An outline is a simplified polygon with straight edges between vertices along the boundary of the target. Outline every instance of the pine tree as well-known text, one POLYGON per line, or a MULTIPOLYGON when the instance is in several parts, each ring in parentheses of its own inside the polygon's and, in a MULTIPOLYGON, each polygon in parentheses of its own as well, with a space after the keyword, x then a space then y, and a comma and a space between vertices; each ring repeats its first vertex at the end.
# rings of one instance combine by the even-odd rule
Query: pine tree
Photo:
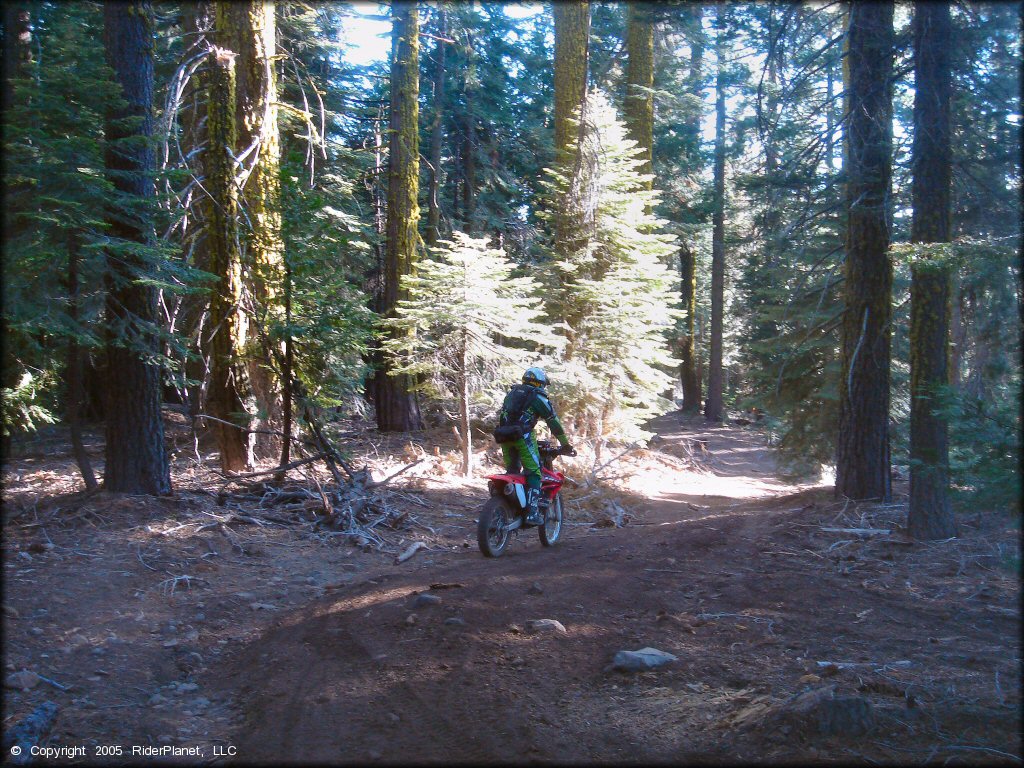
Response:
POLYGON ((237 132, 234 153, 241 158, 239 204, 246 213, 244 220, 248 225, 242 233, 245 246, 243 280, 250 330, 243 353, 255 407, 253 415, 254 455, 258 458, 268 458, 280 452, 281 441, 278 435, 282 425, 281 387, 276 372, 280 349, 268 332, 271 321, 280 320, 283 271, 281 232, 280 173, 280 147, 278 121, 275 3, 268 0, 217 3, 222 22, 218 35, 219 44, 236 53, 235 123, 237 132))
POLYGON ((505 392, 494 385, 507 379, 556 347, 559 340, 542 321, 542 301, 532 277, 513 277, 514 267, 502 250, 489 247, 486 238, 475 239, 466 233, 455 232, 451 241, 441 241, 441 248, 433 257, 420 260, 416 274, 402 277, 402 291, 409 297, 398 302, 395 318, 385 322, 395 333, 383 346, 394 357, 393 371, 413 377, 428 398, 456 408, 463 453, 463 474, 471 475, 471 417, 495 410, 505 392))
MULTIPOLYGON (((412 3, 393 6, 394 24, 391 81, 391 97, 387 221, 387 253, 385 267, 382 315, 389 316, 402 297, 400 282, 402 277, 413 272, 417 258, 419 209, 418 203, 419 145, 418 104, 419 76, 418 63, 419 41, 419 22, 417 7, 412 3)), ((406 375, 392 375, 386 363, 378 373, 376 396, 378 427, 381 431, 406 431, 423 428, 419 407, 413 392, 413 383, 406 375)))
POLYGON ((847 68, 848 119, 846 144, 848 229, 845 277, 840 416, 836 461, 836 492, 852 499, 891 499, 891 480, 889 431, 892 275, 886 207, 890 191, 892 140, 893 3, 852 4, 849 13, 847 68))
POLYGON ((653 89, 654 81, 654 25, 650 8, 643 2, 629 4, 626 47, 628 55, 627 91, 623 112, 629 134, 644 154, 645 164, 639 169, 642 174, 652 174, 653 144, 654 103, 653 89))
POLYGON ((675 326, 675 274, 665 264, 675 252, 674 237, 660 233, 666 222, 651 215, 658 193, 648 189, 649 177, 638 172, 645 161, 603 94, 594 92, 585 105, 586 120, 581 135, 579 169, 550 168, 547 185, 553 200, 566 200, 587 213, 585 234, 577 248, 565 255, 555 251, 548 307, 567 338, 568 352, 555 378, 561 406, 575 424, 576 433, 602 439, 609 435, 638 436, 640 422, 671 407, 660 395, 672 381, 668 367, 679 364, 668 351, 666 334, 675 326), (588 196, 584 201, 571 200, 579 191, 588 196))
MULTIPOLYGON (((941 539, 958 534, 948 494, 948 428, 938 406, 939 389, 948 385, 948 356, 951 268, 940 258, 925 259, 912 264, 910 350, 911 376, 910 491, 907 531, 916 538, 941 539)), ((951 179, 950 106, 952 25, 948 3, 917 3, 914 12, 914 56, 915 68, 913 214, 912 241, 919 243, 945 243, 951 239, 951 179)))
MULTIPOLYGON (((210 260, 209 270, 218 278, 211 297, 206 345, 210 356, 210 381, 207 407, 212 416, 223 472, 237 472, 249 469, 253 461, 253 436, 249 430, 250 414, 254 409, 243 357, 248 331, 248 320, 242 308, 242 264, 238 237, 239 217, 232 148, 238 145, 235 105, 236 83, 236 52, 223 48, 215 48, 210 63, 208 109, 209 146, 204 155, 207 197, 206 206, 207 236, 210 260)), ((217 39, 231 21, 222 4, 217 7, 217 39)))
POLYGON ((104 41, 108 62, 122 88, 123 100, 109 104, 106 113, 106 169, 115 193, 108 209, 108 228, 111 244, 107 251, 107 318, 108 398, 104 486, 106 490, 157 495, 170 494, 171 486, 160 408, 161 369, 153 362, 159 349, 154 328, 157 318, 156 292, 146 279, 147 264, 139 258, 140 248, 153 240, 152 224, 145 207, 153 195, 154 162, 152 105, 153 69, 152 8, 147 2, 104 4, 104 41))
POLYGON ((728 16, 727 10, 722 4, 716 8, 716 56, 717 60, 715 144, 714 163, 714 203, 712 244, 711 329, 708 381, 704 415, 708 421, 719 422, 723 421, 723 340, 725 261, 725 123, 726 39, 728 16))

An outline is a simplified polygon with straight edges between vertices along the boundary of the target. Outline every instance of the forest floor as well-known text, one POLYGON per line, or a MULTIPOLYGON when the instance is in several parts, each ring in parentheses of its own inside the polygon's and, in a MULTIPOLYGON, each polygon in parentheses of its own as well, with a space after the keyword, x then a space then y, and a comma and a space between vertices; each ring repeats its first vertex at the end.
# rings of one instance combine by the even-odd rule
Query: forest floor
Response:
MULTIPOLYGON (((48 745, 85 748, 85 755, 44 762, 138 763, 133 747, 197 748, 201 755, 177 758, 181 763, 684 763, 1019 763, 1021 758, 1020 527, 1006 512, 979 510, 959 514, 960 538, 919 544, 903 537, 906 483, 898 483, 894 504, 856 504, 834 498, 830 486, 793 486, 780 481, 764 438, 753 426, 707 428, 702 419, 666 414, 648 427, 659 434, 650 448, 627 453, 594 474, 585 457, 558 462, 576 482, 565 489, 567 525, 557 547, 544 549, 531 529, 512 542, 504 558, 485 559, 475 545, 475 517, 487 494, 483 479, 459 477, 452 435, 385 436, 355 424, 346 441, 352 466, 368 466, 378 480, 418 458, 420 462, 375 491, 391 525, 360 541, 319 526, 311 510, 276 511, 257 499, 220 494, 225 482, 191 442, 186 420, 168 411, 175 495, 162 499, 106 494, 85 497, 62 434, 21 446, 3 470, 4 732, 48 699, 59 707, 48 745), (649 647, 677 658, 650 672, 627 673, 610 669, 615 652, 649 647), (534 631, 535 619, 555 619, 566 631, 534 631), (400 564, 395 556, 417 540, 427 546, 400 564)), ((102 463, 101 439, 88 441, 95 463, 102 463)), ((483 445, 477 459, 496 461, 495 449, 483 445)))

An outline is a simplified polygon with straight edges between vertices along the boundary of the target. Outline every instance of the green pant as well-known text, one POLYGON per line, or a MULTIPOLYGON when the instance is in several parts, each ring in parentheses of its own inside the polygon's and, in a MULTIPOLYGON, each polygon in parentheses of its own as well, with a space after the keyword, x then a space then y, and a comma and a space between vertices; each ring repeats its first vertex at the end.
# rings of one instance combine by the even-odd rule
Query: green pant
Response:
POLYGON ((526 479, 526 484, 528 488, 540 490, 541 486, 541 468, 539 452, 536 440, 532 432, 513 442, 500 444, 507 473, 518 473, 521 463, 526 479))

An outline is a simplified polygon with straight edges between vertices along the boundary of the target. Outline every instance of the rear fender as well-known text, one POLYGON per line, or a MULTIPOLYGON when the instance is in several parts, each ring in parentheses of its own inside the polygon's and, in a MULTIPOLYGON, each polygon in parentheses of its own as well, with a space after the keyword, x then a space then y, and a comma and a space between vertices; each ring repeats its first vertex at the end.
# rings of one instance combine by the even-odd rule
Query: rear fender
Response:
POLYGON ((499 481, 507 483, 521 484, 525 484, 525 476, 521 474, 497 474, 486 476, 486 479, 499 481))
POLYGON ((504 496, 513 506, 518 505, 519 508, 526 509, 526 495, 525 476, 516 474, 487 475, 489 481, 488 485, 491 495, 504 496))

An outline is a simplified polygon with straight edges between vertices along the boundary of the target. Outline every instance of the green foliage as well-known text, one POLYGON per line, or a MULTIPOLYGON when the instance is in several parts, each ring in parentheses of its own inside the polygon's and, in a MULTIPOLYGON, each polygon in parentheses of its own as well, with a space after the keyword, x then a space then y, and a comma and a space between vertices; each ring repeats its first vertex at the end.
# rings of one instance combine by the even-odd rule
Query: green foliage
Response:
POLYGON ((46 65, 33 61, 23 75, 12 80, 14 104, 4 116, 5 191, 3 267, 4 385, 10 392, 40 392, 38 371, 47 382, 55 378, 64 340, 74 335, 85 348, 99 345, 93 326, 102 308, 104 205, 111 192, 103 172, 103 104, 119 95, 103 62, 103 50, 92 30, 102 27, 99 3, 78 3, 57 9, 43 5, 33 20, 34 48, 45 52, 46 65), (68 248, 71 238, 77 239, 81 254, 78 278, 83 285, 78 323, 68 315, 67 290, 62 278, 67 272, 68 248), (31 370, 33 386, 27 390, 18 385, 31 370))
POLYGON ((382 321, 382 326, 394 333, 382 346, 395 358, 395 373, 413 374, 421 391, 447 409, 450 417, 454 419, 464 380, 468 391, 470 411, 475 417, 490 416, 505 394, 504 381, 517 378, 523 369, 549 357, 561 342, 541 320, 543 309, 536 282, 529 276, 514 276, 515 267, 502 250, 489 247, 486 238, 475 239, 461 232, 455 232, 451 241, 441 241, 439 251, 417 263, 417 274, 403 276, 402 289, 409 297, 399 301, 395 318, 382 321))
POLYGON ((1018 372, 1008 380, 1006 387, 988 402, 969 396, 949 387, 936 394, 940 414, 948 421, 950 440, 950 476, 956 502, 964 509, 1021 512, 1020 466, 1021 406, 1020 377, 1018 372))
POLYGON ((40 423, 54 423, 56 419, 52 412, 40 402, 48 392, 52 400, 53 375, 46 371, 41 376, 35 376, 29 371, 25 371, 19 382, 12 387, 0 387, 0 432, 3 436, 34 431, 40 423))
POLYGON ((291 273, 292 313, 290 326, 285 324, 283 315, 270 321, 269 331, 273 339, 293 338, 296 374, 319 404, 328 406, 349 405, 360 390, 367 370, 365 358, 374 329, 374 315, 367 306, 359 282, 372 256, 369 241, 374 236, 353 210, 352 157, 350 152, 338 149, 333 155, 333 173, 320 173, 313 188, 305 183, 301 156, 296 152, 284 162, 282 176, 283 230, 286 262, 291 273))
POLYGON ((667 223, 651 213, 658 200, 658 192, 647 190, 637 169, 643 164, 635 142, 625 137, 625 130, 605 96, 598 91, 588 96, 580 161, 573 166, 550 169, 545 183, 555 207, 578 211, 583 230, 576 249, 561 256, 555 249, 548 276, 549 309, 568 339, 567 354, 552 376, 561 407, 581 436, 635 438, 644 434, 638 425, 672 406, 662 395, 673 384, 671 372, 678 364, 668 349, 666 334, 674 329, 677 316, 678 290, 676 274, 664 263, 675 256, 675 237, 662 232, 667 223))

